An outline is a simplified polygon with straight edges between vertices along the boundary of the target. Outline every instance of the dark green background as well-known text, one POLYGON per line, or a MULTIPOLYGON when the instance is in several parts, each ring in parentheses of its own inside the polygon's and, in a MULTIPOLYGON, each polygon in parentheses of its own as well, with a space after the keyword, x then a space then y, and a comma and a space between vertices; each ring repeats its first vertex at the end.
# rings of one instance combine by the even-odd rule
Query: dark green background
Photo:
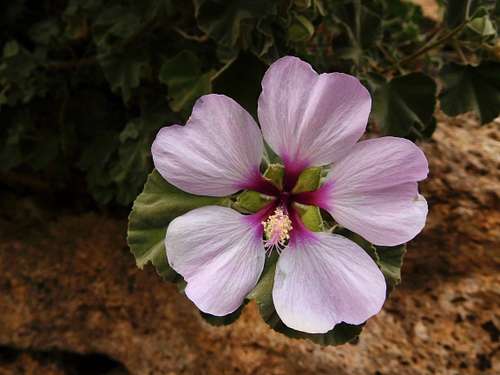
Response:
POLYGON ((141 190, 151 168, 150 144, 158 128, 173 123, 184 123, 196 98, 211 91, 233 96, 254 115, 262 76, 268 65, 281 56, 292 54, 307 60, 320 72, 341 71, 356 75, 368 86, 374 96, 371 130, 416 139, 431 136, 436 124, 433 115, 439 95, 444 112, 453 115, 473 110, 483 123, 493 120, 500 107, 500 47, 497 36, 499 14, 494 1, 442 1, 443 22, 427 20, 417 5, 394 0, 354 1, 317 0, 201 0, 185 1, 163 0, 12 0, 5 3, 0 16, 0 41, 3 48, 0 61, 0 178, 12 185, 44 188, 88 205, 129 205, 141 190))

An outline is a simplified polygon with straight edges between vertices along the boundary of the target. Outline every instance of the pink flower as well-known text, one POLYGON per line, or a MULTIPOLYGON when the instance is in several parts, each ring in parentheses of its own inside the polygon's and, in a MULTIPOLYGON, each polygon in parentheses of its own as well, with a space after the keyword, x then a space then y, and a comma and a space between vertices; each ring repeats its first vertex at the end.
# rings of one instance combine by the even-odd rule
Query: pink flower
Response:
POLYGON ((259 169, 263 153, 263 139, 257 125, 249 114, 233 100, 223 95, 207 95, 197 100, 186 126, 176 125, 160 129, 152 148, 155 167, 166 180, 182 190, 199 195, 226 196, 247 188, 275 197, 273 202, 256 214, 244 215, 228 207, 210 206, 195 209, 173 220, 168 227, 165 242, 170 266, 184 277, 187 283, 185 294, 204 312, 221 317, 236 310, 255 286, 263 270, 267 250, 278 249, 280 254, 276 267, 273 291, 273 302, 280 319, 290 328, 311 333, 325 333, 338 323, 361 324, 380 310, 385 300, 386 286, 383 274, 368 254, 357 244, 342 236, 324 232, 311 232, 303 225, 293 202, 315 205, 329 212, 336 222, 377 245, 391 246, 407 242, 420 232, 424 225, 427 213, 427 202, 418 192, 417 182, 426 178, 428 171, 427 161, 421 150, 408 140, 392 137, 386 137, 358 142, 365 130, 371 106, 371 96, 355 77, 338 73, 318 75, 308 64, 295 57, 284 57, 275 62, 265 74, 258 104, 258 115, 264 139, 281 158, 285 166, 284 188, 279 190, 261 175, 259 169), (317 191, 294 194, 292 190, 301 172, 309 166, 331 166, 326 180, 317 191))

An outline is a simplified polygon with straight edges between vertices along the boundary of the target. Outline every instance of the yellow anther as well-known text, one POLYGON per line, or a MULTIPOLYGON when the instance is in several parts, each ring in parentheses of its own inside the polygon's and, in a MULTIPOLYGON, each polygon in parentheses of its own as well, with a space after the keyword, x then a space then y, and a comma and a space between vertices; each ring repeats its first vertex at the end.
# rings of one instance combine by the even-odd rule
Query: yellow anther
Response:
POLYGON ((267 218, 267 220, 262 222, 264 229, 264 236, 266 240, 264 241, 264 245, 266 249, 271 250, 275 248, 279 251, 283 249, 286 245, 286 243, 290 238, 290 233, 292 229, 292 223, 288 215, 284 212, 282 208, 277 208, 272 215, 267 218))

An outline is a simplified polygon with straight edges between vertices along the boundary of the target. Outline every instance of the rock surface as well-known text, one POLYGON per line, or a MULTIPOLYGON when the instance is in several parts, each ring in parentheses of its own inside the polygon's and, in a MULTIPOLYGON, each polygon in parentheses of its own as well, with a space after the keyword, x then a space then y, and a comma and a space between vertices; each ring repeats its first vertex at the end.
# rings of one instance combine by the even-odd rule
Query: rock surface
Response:
MULTIPOLYGON (((339 347, 322 347, 306 341, 290 339, 272 331, 262 322, 254 305, 250 303, 237 323, 227 327, 211 327, 202 320, 191 303, 177 292, 174 286, 162 282, 150 266, 142 271, 137 269, 125 243, 126 221, 91 212, 79 214, 50 211, 28 199, 4 197, 0 217, 0 374, 125 374, 126 370, 115 365, 88 372, 68 366, 68 361, 61 361, 60 351, 82 354, 100 353, 124 365, 130 374, 400 374, 500 374, 500 272, 500 214, 498 210, 500 187, 500 135, 497 122, 480 128, 469 116, 440 122, 432 141, 423 145, 430 162, 431 175, 421 188, 430 205, 428 225, 420 236, 410 243, 403 272, 403 283, 393 294, 380 314, 368 322, 358 344, 339 347), (4 355, 15 350, 15 358, 4 355)), ((95 356, 81 357, 90 363, 95 356)))

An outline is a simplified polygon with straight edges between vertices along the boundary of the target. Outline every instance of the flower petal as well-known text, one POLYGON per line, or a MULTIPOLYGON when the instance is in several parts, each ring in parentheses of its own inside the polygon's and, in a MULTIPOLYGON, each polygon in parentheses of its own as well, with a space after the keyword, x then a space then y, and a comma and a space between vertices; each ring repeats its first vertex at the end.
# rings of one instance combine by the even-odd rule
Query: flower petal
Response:
POLYGON ((273 63, 266 73, 262 82, 263 91, 260 96, 258 106, 258 116, 265 139, 279 156, 287 163, 304 167, 314 165, 318 166, 329 164, 343 156, 358 140, 365 130, 371 106, 371 99, 367 90, 355 77, 341 73, 317 74, 310 65, 294 57, 284 57, 273 63))
POLYGON ((406 139, 391 137, 383 137, 375 139, 359 142, 344 159, 333 165, 328 177, 330 181, 325 207, 338 223, 355 232, 376 245, 394 246, 409 241, 421 231, 425 224, 427 213, 427 202, 418 192, 417 182, 426 178, 428 171, 428 164, 424 154, 416 145, 406 139))
POLYGON ((368 254, 354 242, 339 235, 324 233, 313 233, 307 238, 294 241, 282 252, 277 264, 273 290, 273 300, 277 313, 285 325, 296 330, 312 333, 325 333, 341 322, 352 324, 360 324, 380 311, 386 297, 386 286, 383 274, 368 254))
POLYGON ((196 102, 190 118, 185 126, 176 125, 162 128, 159 132, 152 146, 152 154, 155 167, 168 182, 185 191, 196 195, 226 196, 244 188, 255 178, 261 161, 263 150, 263 143, 260 131, 252 117, 238 104, 234 100, 222 95, 207 95, 202 97, 196 102))
POLYGON ((173 220, 168 227, 165 242, 169 264, 174 270, 182 275, 187 283, 185 293, 201 311, 214 315, 221 316, 234 312, 243 302, 246 295, 254 288, 263 270, 265 259, 265 251, 262 240, 262 226, 253 224, 248 220, 249 216, 245 216, 229 208, 216 206, 205 206, 191 211, 173 220))

